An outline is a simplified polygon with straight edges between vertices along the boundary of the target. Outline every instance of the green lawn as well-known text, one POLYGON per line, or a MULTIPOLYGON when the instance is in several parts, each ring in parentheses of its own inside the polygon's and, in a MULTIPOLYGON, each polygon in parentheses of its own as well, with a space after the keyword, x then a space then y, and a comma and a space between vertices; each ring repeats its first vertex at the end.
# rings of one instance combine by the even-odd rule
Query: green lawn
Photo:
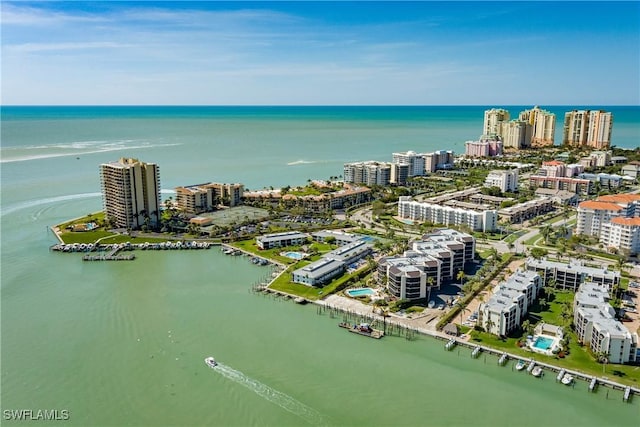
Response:
POLYGON ((512 243, 516 241, 520 236, 524 235, 527 231, 528 230, 520 230, 520 231, 513 233, 510 234, 503 239, 504 242, 507 243, 512 243))
POLYGON ((271 284, 270 288, 303 297, 312 300, 322 299, 322 298, 335 292, 342 287, 345 283, 358 275, 358 273, 349 274, 345 274, 333 280, 328 284, 322 287, 315 287, 291 282, 291 273, 295 270, 303 267, 310 263, 307 261, 301 261, 290 267, 271 284))
POLYGON ((503 339, 491 334, 475 331, 471 331, 471 341, 489 347, 506 351, 513 354, 528 358, 534 358, 535 360, 568 369, 579 371, 589 375, 600 376, 605 376, 612 380, 623 384, 632 385, 636 387, 640 386, 640 367, 629 365, 615 365, 617 364, 604 365, 596 363, 586 347, 582 347, 578 344, 574 334, 572 332, 569 346, 570 350, 570 354, 563 358, 535 353, 523 349, 517 346, 518 339, 514 337, 503 339))
POLYGON ((535 244, 538 240, 542 239, 542 238, 539 234, 535 234, 534 236, 528 239, 524 242, 524 244, 530 246, 535 244))
MULTIPOLYGON (((574 332, 570 331, 569 340, 569 354, 564 358, 559 358, 555 356, 547 356, 522 349, 517 346, 518 337, 510 337, 503 339, 491 334, 474 331, 470 333, 473 340, 487 346, 504 350, 528 358, 532 357, 537 360, 565 368, 583 372, 590 375, 607 376, 613 381, 636 386, 640 385, 640 367, 628 365, 603 365, 595 361, 587 346, 581 346, 574 332)), ((562 319, 560 315, 562 311, 563 303, 567 302, 571 304, 575 293, 567 291, 557 291, 554 300, 547 305, 543 311, 537 303, 532 307, 529 313, 529 321, 534 324, 540 321, 551 324, 562 325, 562 319)))

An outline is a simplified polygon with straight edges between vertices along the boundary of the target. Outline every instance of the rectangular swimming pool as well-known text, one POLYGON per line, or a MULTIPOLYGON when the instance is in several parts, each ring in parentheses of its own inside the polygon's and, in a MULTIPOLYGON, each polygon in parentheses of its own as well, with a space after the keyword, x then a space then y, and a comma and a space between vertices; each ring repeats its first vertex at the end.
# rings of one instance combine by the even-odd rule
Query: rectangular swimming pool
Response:
POLYGON ((541 336, 538 336, 535 341, 533 345, 536 348, 542 350, 546 350, 550 349, 554 342, 554 340, 553 339, 541 336))

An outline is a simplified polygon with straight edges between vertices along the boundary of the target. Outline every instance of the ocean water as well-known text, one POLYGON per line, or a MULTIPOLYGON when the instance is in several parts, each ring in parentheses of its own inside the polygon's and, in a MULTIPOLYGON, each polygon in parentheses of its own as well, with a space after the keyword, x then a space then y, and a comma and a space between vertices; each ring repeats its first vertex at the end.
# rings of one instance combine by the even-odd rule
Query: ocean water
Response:
MULTIPOLYGON (((484 107, 338 107, 277 108, 173 107, 29 108, 2 107, 1 152, 1 272, 1 410, 69 410, 70 419, 64 424, 81 426, 150 425, 279 426, 324 425, 349 426, 473 426, 637 425, 640 398, 624 404, 620 392, 603 389, 592 395, 580 381, 574 388, 558 385, 551 374, 540 380, 498 365, 493 357, 472 359, 466 349, 444 352, 442 343, 425 337, 412 342, 394 336, 374 341, 350 334, 336 326, 340 320, 317 314, 316 309, 249 293, 252 284, 271 273, 268 268, 252 265, 247 258, 225 256, 218 250, 179 252, 140 252, 135 262, 83 263, 78 254, 52 253, 48 247, 55 242, 48 226, 101 209, 98 164, 128 155, 159 164, 163 189, 209 181, 239 181, 251 188, 306 183, 307 179, 341 175, 344 161, 390 159, 392 151, 449 149, 460 150, 464 141, 479 136, 484 107), (220 361, 221 369, 211 370, 203 362, 210 354, 220 361)), ((635 148, 640 131, 637 107, 603 107, 614 112, 616 145, 635 148)), ((2 425, 25 425, 29 423, 3 420, 2 425)))

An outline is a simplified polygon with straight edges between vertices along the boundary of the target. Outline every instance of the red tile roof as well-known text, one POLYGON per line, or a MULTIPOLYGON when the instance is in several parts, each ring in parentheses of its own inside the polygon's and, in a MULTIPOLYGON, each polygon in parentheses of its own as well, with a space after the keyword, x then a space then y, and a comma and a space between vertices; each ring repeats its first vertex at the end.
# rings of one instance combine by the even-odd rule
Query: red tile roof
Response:
POLYGON ((618 205, 614 203, 607 202, 601 201, 591 200, 589 201, 585 201, 580 203, 578 207, 582 209, 603 210, 616 211, 621 211, 623 208, 618 205))

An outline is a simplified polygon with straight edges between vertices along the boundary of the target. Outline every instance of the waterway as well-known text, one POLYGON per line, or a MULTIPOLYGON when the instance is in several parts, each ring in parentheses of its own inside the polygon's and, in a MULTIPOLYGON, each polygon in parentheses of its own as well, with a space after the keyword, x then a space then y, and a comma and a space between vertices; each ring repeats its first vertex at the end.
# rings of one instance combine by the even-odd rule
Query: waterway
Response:
MULTIPOLYGON (((38 157, 50 148, 28 148, 32 158, 2 163, 1 260, 1 410, 69 410, 69 419, 64 425, 85 426, 150 425, 281 426, 319 425, 354 426, 481 426, 568 426, 637 425, 640 397, 623 404, 621 392, 600 387, 596 394, 587 393, 588 384, 580 382, 574 388, 559 385, 552 374, 540 379, 500 366, 492 356, 472 359, 467 348, 446 352, 441 341, 423 337, 411 342, 397 336, 374 340, 348 333, 337 326, 339 319, 317 314, 316 308, 250 293, 251 285, 270 273, 268 267, 255 266, 245 257, 226 256, 217 249, 190 251, 139 251, 134 262, 82 262, 81 255, 50 252, 48 248, 55 240, 48 226, 100 209, 98 165, 128 154, 161 164, 161 174, 176 167, 170 160, 182 156, 179 164, 193 164, 193 171, 205 171, 218 148, 190 149, 186 142, 179 146, 119 150, 74 156, 38 157), (213 355, 224 369, 206 367, 204 358, 213 355)), ((48 128, 53 139, 63 138, 55 130, 63 127, 68 141, 81 139, 70 124, 38 124, 44 147, 48 128)), ((169 173, 168 183, 185 184, 197 182, 186 167, 169 173)), ((21 131, 28 140, 36 138, 23 126, 7 129, 13 141, 21 131)), ((98 135, 112 123, 103 118, 95 124, 98 135)), ((2 421, 3 425, 30 425, 26 422, 2 421)), ((216 169, 209 169, 209 180, 216 181, 216 169)), ((323 170, 323 176, 338 175, 339 171, 323 170)), ((316 169, 294 173, 299 178, 316 169)), ((238 127, 238 139, 248 127, 238 127)))

